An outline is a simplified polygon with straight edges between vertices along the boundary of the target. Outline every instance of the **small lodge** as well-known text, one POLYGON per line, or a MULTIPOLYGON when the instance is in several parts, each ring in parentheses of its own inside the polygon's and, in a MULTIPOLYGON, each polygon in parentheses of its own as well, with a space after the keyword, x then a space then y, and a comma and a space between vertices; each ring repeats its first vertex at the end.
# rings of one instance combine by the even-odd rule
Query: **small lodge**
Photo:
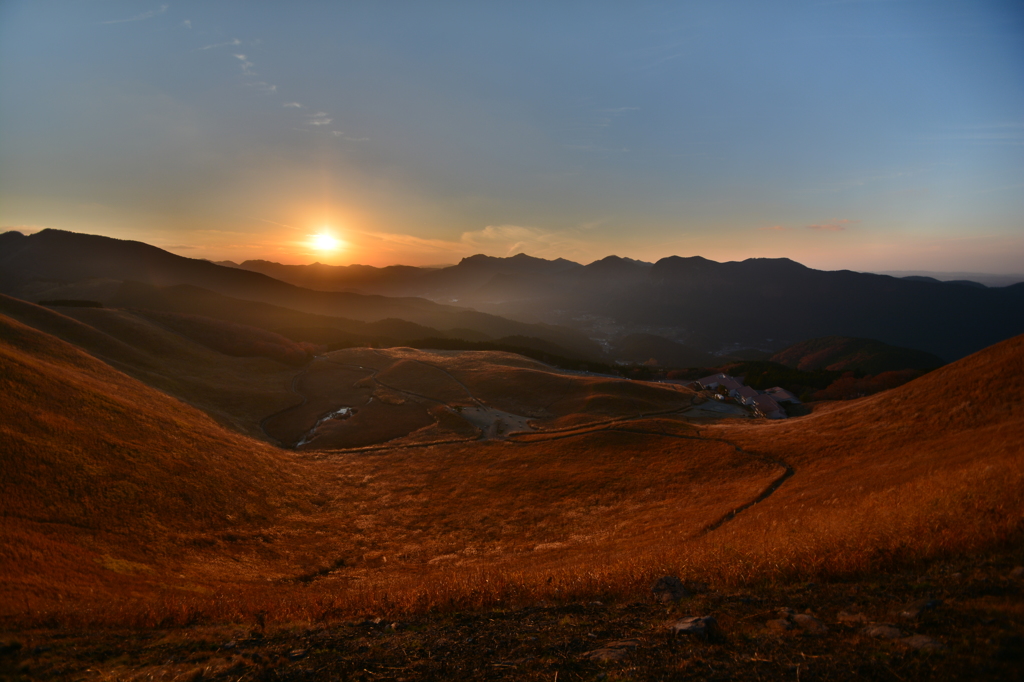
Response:
POLYGON ((701 389, 715 391, 727 395, 743 405, 752 409, 755 415, 769 419, 783 419, 787 416, 781 403, 800 404, 800 400, 791 392, 780 387, 773 387, 763 391, 759 391, 744 384, 742 377, 733 377, 724 373, 720 373, 699 379, 693 383, 701 389))

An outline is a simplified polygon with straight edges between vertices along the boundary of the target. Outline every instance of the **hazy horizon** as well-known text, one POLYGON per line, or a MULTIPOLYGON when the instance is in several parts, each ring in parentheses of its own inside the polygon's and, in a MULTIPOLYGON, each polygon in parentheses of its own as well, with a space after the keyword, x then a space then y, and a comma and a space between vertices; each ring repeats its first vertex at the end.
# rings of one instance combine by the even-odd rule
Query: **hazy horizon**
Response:
POLYGON ((834 2, 638 4, 520 3, 513 6, 305 3, 297 6, 119 1, 101 3, 5 2, 0 7, 0 229, 32 233, 48 227, 143 241, 182 255, 213 260, 432 265, 479 253, 504 257, 517 253, 590 262, 611 254, 650 262, 672 254, 724 261, 783 256, 821 270, 1019 273, 1024 246, 1024 11, 1013 2, 834 2), (313 236, 328 232, 342 248, 316 249, 313 236))

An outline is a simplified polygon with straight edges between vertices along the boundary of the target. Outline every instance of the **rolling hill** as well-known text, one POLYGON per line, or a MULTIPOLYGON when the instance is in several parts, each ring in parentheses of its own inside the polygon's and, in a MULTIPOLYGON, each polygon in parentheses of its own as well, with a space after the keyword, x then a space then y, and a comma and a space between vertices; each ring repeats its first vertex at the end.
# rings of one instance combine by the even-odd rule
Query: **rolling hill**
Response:
MULTIPOLYGON (((753 348, 775 352, 806 339, 835 336, 876 339, 892 346, 923 350, 949 362, 1024 331, 1024 283, 998 287, 842 271, 818 271, 790 260, 757 258, 721 263, 700 257, 667 256, 652 265, 612 256, 586 265, 563 260, 547 261, 520 254, 507 259, 476 255, 448 268, 391 274, 387 269, 346 270, 344 275, 319 280, 319 286, 358 289, 365 292, 423 296, 523 320, 552 322, 575 327, 608 343, 632 334, 655 334, 704 352, 753 348)), ((315 275, 309 266, 289 266, 289 271, 271 264, 247 262, 240 267, 276 273, 285 279, 307 282, 315 275)))
MULTIPOLYGON (((29 236, 11 231, 0 236, 0 292, 30 300, 85 298, 107 303, 117 299, 123 306, 131 296, 141 308, 138 292, 127 294, 123 282, 158 288, 187 285, 193 298, 199 295, 197 289, 244 301, 257 302, 312 315, 373 323, 385 320, 400 320, 436 330, 467 329, 491 338, 518 335, 542 338, 584 356, 601 353, 599 347, 580 333, 566 328, 543 324, 526 324, 473 310, 443 305, 421 298, 397 298, 341 292, 327 292, 304 289, 259 273, 178 256, 143 243, 48 229, 29 236)), ((213 315, 190 309, 179 312, 213 315)), ((432 335, 420 333, 419 338, 432 335)))
POLYGON ((317 488, 300 463, 268 445, 224 429, 200 411, 128 377, 73 346, 5 316, 0 316, 0 400, 5 417, 0 427, 3 479, 0 483, 0 513, 4 517, 0 558, 2 616, 90 594, 130 596, 133 590, 154 590, 187 554, 203 553, 193 540, 223 531, 251 532, 311 506, 317 488))
MULTIPOLYGON (((0 409, 4 410, 5 470, 3 558, 8 622, 155 623, 193 619, 250 620, 259 612, 282 620, 381 610, 405 613, 546 599, 630 598, 665 571, 725 586, 765 580, 822 579, 879 570, 904 562, 996 546, 1021 529, 1024 338, 1011 339, 884 394, 817 407, 811 415, 778 423, 747 419, 710 421, 691 391, 557 370, 504 353, 353 349, 337 351, 306 367, 297 386, 304 402, 279 413, 270 428, 285 442, 314 430, 301 452, 292 454, 226 430, 191 408, 126 376, 54 336, 4 317, 0 345, 4 354, 0 409), (339 407, 358 408, 344 419, 339 407)), ((22 317, 88 345, 104 340, 67 317, 32 306, 22 317)), ((124 349, 107 340, 109 357, 124 349)))
POLYGON ((931 369, 945 364, 940 358, 929 353, 912 349, 893 347, 875 340, 844 337, 824 337, 795 344, 771 356, 770 360, 803 371, 825 370, 836 371, 856 371, 872 374, 910 369, 931 369))

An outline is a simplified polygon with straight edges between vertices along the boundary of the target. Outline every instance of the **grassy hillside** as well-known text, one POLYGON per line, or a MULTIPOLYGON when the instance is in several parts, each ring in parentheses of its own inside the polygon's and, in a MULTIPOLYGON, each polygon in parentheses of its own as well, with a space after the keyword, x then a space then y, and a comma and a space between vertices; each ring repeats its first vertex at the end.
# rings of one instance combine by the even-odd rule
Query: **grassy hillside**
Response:
MULTIPOLYGON (((291 389, 291 382, 297 370, 293 365, 261 357, 236 357, 225 355, 139 313, 125 310, 64 307, 49 309, 0 294, 0 313, 75 344, 80 349, 143 382, 205 411, 219 422, 245 434, 266 438, 259 425, 263 417, 296 403, 298 399, 291 389)), ((250 333, 242 329, 241 333, 246 339, 261 332, 256 328, 250 333)), ((278 349, 271 347, 268 354, 282 355, 278 349)), ((221 334, 220 340, 232 339, 221 334)))
POLYGON ((293 432, 357 398, 364 401, 355 415, 326 424, 329 431, 302 453, 287 453, 225 431, 194 410, 141 385, 55 338, 4 320, 3 437, 15 445, 3 467, 18 474, 4 480, 4 585, 11 622, 167 623, 326 620, 375 613, 391 617, 456 609, 532 604, 539 600, 636 600, 657 576, 668 573, 721 587, 795 580, 831 580, 986 548, 1020 536, 1022 517, 1024 338, 1013 339, 881 395, 818 407, 811 415, 779 423, 749 419, 709 425, 689 421, 693 393, 657 385, 562 372, 522 357, 500 353, 354 349, 338 351, 310 366, 299 386, 308 407, 294 411, 293 432), (338 447, 353 433, 378 445, 348 450, 338 447))
POLYGON ((316 494, 302 466, 265 444, 226 431, 201 412, 148 387, 62 341, 0 315, 0 434, 3 475, 0 485, 0 514, 4 519, 0 556, 2 615, 30 611, 68 596, 111 592, 121 597, 166 579, 166 572, 181 561, 181 553, 196 549, 190 540, 201 534, 231 529, 242 532, 272 524, 293 511, 308 507, 316 494))
POLYGON ((930 353, 913 349, 896 347, 874 340, 835 336, 807 340, 793 345, 773 355, 769 360, 803 371, 827 370, 832 371, 855 371, 872 375, 884 372, 912 369, 931 369, 945 364, 942 359, 930 353))
MULTIPOLYGON (((849 402, 820 404, 810 416, 770 424, 717 426, 707 432, 788 462, 797 472, 777 493, 729 529, 729 542, 751 557, 782 557, 793 572, 809 575, 817 570, 857 568, 867 571, 895 558, 906 559, 987 546, 1020 532, 1024 518, 1024 440, 1024 337, 1015 337, 887 392, 849 402)), ((750 559, 761 567, 763 558, 750 559)))

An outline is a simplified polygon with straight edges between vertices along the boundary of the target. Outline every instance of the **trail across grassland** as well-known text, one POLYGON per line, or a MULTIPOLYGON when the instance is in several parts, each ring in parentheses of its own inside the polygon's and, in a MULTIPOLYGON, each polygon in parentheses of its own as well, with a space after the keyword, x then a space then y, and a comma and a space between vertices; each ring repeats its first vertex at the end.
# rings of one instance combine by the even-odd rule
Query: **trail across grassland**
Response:
POLYGON ((640 428, 626 428, 625 423, 647 418, 679 414, 689 410, 691 406, 658 411, 645 414, 638 410, 637 414, 607 419, 581 426, 547 430, 514 430, 502 432, 501 424, 518 424, 510 418, 521 420, 524 426, 527 419, 489 407, 473 394, 469 387, 442 367, 415 359, 411 361, 443 373, 466 392, 468 398, 476 407, 455 406, 436 398, 386 383, 377 377, 381 369, 350 363, 345 363, 320 355, 292 379, 292 390, 303 399, 301 403, 286 408, 261 420, 261 428, 269 419, 306 405, 309 399, 298 390, 299 383, 315 362, 320 361, 366 372, 368 377, 380 387, 415 398, 437 404, 462 417, 481 432, 479 437, 441 440, 417 443, 382 444, 355 448, 310 451, 306 456, 315 459, 324 459, 343 454, 374 453, 467 443, 483 440, 502 439, 508 442, 521 445, 581 437, 601 432, 620 432, 645 436, 689 440, 719 442, 731 447, 739 454, 778 466, 782 472, 764 490, 751 500, 734 508, 700 530, 695 536, 699 537, 714 531, 748 509, 770 497, 795 473, 795 469, 785 461, 745 449, 733 442, 725 439, 702 436, 698 429, 696 435, 679 434, 640 428))

